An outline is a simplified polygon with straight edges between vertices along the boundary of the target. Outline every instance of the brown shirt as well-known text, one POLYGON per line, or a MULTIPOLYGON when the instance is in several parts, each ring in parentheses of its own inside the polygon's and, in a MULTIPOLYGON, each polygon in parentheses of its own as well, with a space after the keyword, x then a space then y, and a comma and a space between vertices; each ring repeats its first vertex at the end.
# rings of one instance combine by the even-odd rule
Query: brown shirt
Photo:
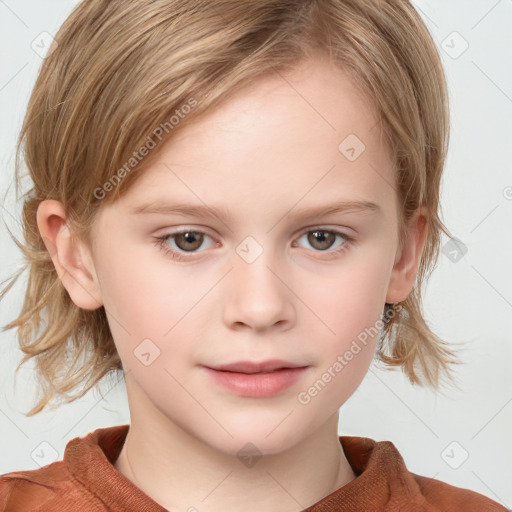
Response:
MULTIPOLYGON (((145 494, 121 473, 114 466, 128 432, 129 425, 121 425, 113 427, 98 429, 82 438, 74 438, 66 446, 63 460, 56 462, 35 470, 13 472, 0 476, 0 512, 24 512, 37 511, 68 512, 72 511, 97 512, 113 511, 162 512, 167 511, 145 494)), ((352 436, 340 436, 340 441, 345 454, 357 477, 347 484, 322 499, 303 512, 399 512, 506 512, 506 508, 481 494, 408 472, 402 457, 390 441, 377 442, 369 438, 352 436)))

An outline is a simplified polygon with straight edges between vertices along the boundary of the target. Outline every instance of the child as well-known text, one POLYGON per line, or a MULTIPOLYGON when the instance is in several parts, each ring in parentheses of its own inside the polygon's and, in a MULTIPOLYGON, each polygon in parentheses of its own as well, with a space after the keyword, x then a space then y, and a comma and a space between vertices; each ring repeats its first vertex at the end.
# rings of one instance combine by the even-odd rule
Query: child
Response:
POLYGON ((0 478, 0 510, 179 511, 503 511, 503 506, 480 494, 409 472, 392 442, 338 434, 338 410, 359 386, 375 356, 391 366, 401 366, 412 383, 437 386, 457 360, 450 348, 429 330, 420 310, 421 286, 436 260, 441 231, 448 233, 438 215, 439 187, 448 141, 448 109, 445 79, 436 47, 420 17, 408 2, 367 0, 180 0, 84 1, 69 15, 44 62, 30 100, 19 142, 35 186, 24 202, 25 254, 31 267, 23 311, 14 322, 23 352, 36 362, 44 395, 28 415, 36 414, 58 396, 77 398, 106 375, 125 373, 131 424, 99 429, 68 443, 63 460, 37 470, 12 472, 0 478))

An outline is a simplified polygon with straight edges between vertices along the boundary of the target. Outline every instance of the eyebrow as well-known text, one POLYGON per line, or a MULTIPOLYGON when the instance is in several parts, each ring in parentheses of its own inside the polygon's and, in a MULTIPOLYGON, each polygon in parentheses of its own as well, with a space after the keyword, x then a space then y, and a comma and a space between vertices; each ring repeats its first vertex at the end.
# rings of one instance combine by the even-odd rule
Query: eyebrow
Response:
MULTIPOLYGON (((151 202, 130 208, 130 214, 157 214, 174 215, 178 214, 198 218, 212 218, 219 219, 223 221, 230 221, 232 217, 229 211, 223 207, 216 208, 206 205, 195 205, 180 203, 165 203, 151 202)), ((379 213, 382 211, 379 205, 370 201, 338 201, 325 205, 320 205, 315 207, 291 208, 285 216, 293 211, 293 216, 299 219, 311 217, 321 217, 337 213, 357 213, 366 215, 379 213)))

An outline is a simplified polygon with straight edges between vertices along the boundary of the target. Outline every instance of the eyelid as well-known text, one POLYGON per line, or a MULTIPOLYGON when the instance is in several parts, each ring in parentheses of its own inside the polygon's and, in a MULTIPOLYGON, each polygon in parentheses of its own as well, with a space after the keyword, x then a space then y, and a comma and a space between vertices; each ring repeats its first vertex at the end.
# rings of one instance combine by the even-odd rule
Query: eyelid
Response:
POLYGON ((164 237, 172 238, 170 237, 189 232, 197 233, 205 235, 209 237, 213 240, 216 240, 216 237, 211 233, 209 229, 201 226, 183 225, 178 226, 180 227, 170 228, 167 230, 164 229, 162 235, 156 235, 161 238, 164 237))
MULTIPOLYGON (((294 240, 301 237, 305 234, 315 230, 332 232, 343 236, 348 239, 352 239, 354 236, 339 229, 349 229, 347 228, 331 227, 327 225, 317 224, 311 225, 303 228, 294 236, 294 240)), ((159 237, 169 237, 188 232, 200 233, 206 235, 215 240, 214 236, 210 234, 206 228, 195 226, 182 225, 174 231, 169 231, 159 237)))
POLYGON ((323 224, 314 224, 304 228, 300 231, 298 236, 301 236, 306 233, 317 230, 320 231, 326 231, 331 232, 342 235, 348 238, 352 238, 352 235, 345 231, 354 231, 347 227, 331 226, 323 224))

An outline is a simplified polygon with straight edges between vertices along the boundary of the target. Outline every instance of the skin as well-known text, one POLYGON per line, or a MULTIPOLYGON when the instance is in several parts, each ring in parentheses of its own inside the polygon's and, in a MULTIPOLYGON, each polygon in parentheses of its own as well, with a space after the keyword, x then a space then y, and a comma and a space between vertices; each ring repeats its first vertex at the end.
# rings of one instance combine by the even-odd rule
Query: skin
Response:
POLYGON ((170 510, 198 510, 205 512, 232 510, 301 511, 356 478, 338 441, 338 409, 355 391, 369 369, 378 339, 370 337, 353 358, 308 404, 299 403, 298 394, 310 388, 364 330, 377 324, 386 303, 402 302, 412 290, 426 236, 424 211, 419 211, 409 223, 407 241, 402 251, 398 244, 398 204, 393 166, 374 110, 345 73, 321 59, 301 63, 290 73, 259 79, 183 129, 163 147, 159 157, 123 198, 103 207, 92 232, 92 248, 72 237, 61 202, 42 201, 37 214, 37 222, 64 285, 77 306, 92 310, 104 305, 125 373, 131 420, 129 433, 115 467, 154 500, 170 510), (199 365, 276 358, 309 366, 295 385, 270 398, 240 397, 212 382, 199 365), (226 220, 159 213, 132 214, 135 205, 178 202, 224 208, 231 216, 226 220), (381 210, 376 213, 350 211, 298 218, 296 210, 348 200, 377 202, 381 210), (170 238, 166 246, 182 253, 187 260, 177 262, 154 243, 155 239, 184 227, 208 234, 189 254, 184 239, 170 238), (367 148, 355 161, 350 161, 337 149, 340 142, 354 132, 367 148), (133 352, 148 337, 161 353, 149 366, 143 365, 133 352), (237 247, 250 235, 264 252, 250 264, 238 255, 237 247), (340 234, 324 246, 306 233, 316 227, 336 230, 355 239, 350 245, 340 234), (250 441, 263 457, 250 467, 240 461, 237 452, 250 441), (326 254, 342 247, 342 251, 329 259, 326 254))

